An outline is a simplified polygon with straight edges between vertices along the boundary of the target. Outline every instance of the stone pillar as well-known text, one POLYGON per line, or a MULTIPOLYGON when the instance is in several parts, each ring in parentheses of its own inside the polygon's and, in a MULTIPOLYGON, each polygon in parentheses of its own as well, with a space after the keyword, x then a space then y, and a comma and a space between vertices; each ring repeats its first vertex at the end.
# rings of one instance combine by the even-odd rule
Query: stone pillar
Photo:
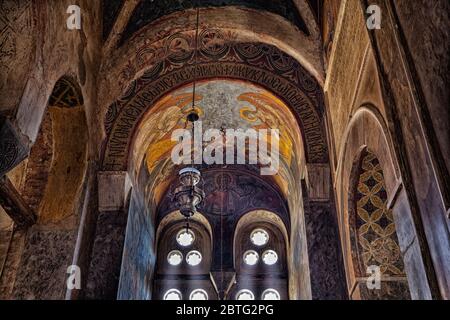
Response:
POLYGON ((85 299, 116 299, 119 280, 126 226, 127 222, 128 208, 128 196, 131 186, 127 172, 108 171, 98 173, 98 215, 91 257, 85 294, 85 299))
POLYGON ((308 164, 307 169, 308 173, 307 177, 307 181, 302 181, 304 209, 305 213, 305 219, 311 281, 312 299, 317 300, 336 300, 347 299, 347 295, 345 275, 339 238, 339 233, 334 204, 330 196, 331 184, 330 170, 328 164, 308 164))
POLYGON ((438 164, 442 162, 433 134, 434 130, 427 119, 429 115, 424 107, 426 103, 420 93, 424 90, 416 77, 415 66, 407 45, 404 40, 405 35, 398 18, 396 9, 392 1, 384 0, 377 0, 371 1, 361 0, 361 10, 365 11, 369 4, 378 5, 383 13, 382 29, 378 30, 372 30, 368 32, 379 70, 383 99, 386 105, 389 126, 398 155, 403 183, 411 208, 412 218, 417 234, 417 244, 423 258, 428 282, 433 298, 450 299, 450 266, 448 262, 450 258, 450 220, 447 213, 450 207, 447 172, 438 164))

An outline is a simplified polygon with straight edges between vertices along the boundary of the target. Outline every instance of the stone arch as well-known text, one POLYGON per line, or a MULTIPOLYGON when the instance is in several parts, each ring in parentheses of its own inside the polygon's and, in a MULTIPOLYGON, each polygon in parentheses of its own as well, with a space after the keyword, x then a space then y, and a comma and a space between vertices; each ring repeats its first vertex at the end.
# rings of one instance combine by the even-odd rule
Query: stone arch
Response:
POLYGON ((352 197, 351 189, 357 182, 356 169, 365 150, 369 150, 376 155, 383 173, 387 200, 386 205, 387 209, 392 209, 401 253, 404 258, 404 263, 410 292, 413 299, 422 296, 428 296, 427 289, 420 283, 426 275, 422 258, 418 247, 416 231, 412 219, 411 208, 402 180, 396 155, 388 129, 383 117, 379 112, 376 106, 367 103, 355 110, 345 132, 339 158, 335 185, 337 197, 338 220, 348 289, 350 297, 357 281, 353 271, 355 267, 352 258, 352 252, 351 237, 349 228, 350 214, 355 211, 350 208, 352 197))
POLYGON ((67 290, 66 283, 67 268, 72 262, 77 236, 76 232, 80 219, 84 200, 85 180, 87 169, 87 152, 88 136, 87 125, 81 90, 74 78, 68 76, 64 76, 56 82, 44 114, 36 141, 32 147, 28 159, 24 161, 24 174, 26 183, 22 187, 23 197, 35 211, 37 216, 37 223, 30 228, 26 234, 24 250, 22 256, 20 272, 16 276, 15 288, 13 292, 14 297, 25 299, 31 297, 63 299, 67 290), (41 270, 40 277, 36 278, 26 271, 30 269, 41 270), (47 248, 51 247, 55 250, 42 250, 43 247, 47 248))
POLYGON ((287 299, 294 294, 289 292, 289 271, 294 268, 289 260, 290 252, 288 229, 278 214, 265 210, 255 210, 247 213, 241 217, 236 225, 234 232, 233 249, 233 255, 236 274, 236 279, 235 283, 229 290, 228 297, 232 300, 236 299, 236 294, 241 290, 251 290, 255 296, 256 301, 261 299, 264 291, 268 289, 276 290, 281 299, 287 299), (267 244, 260 246, 254 244, 251 240, 251 233, 257 230, 261 230, 267 233, 269 238, 267 244), (276 262, 270 266, 264 262, 265 256, 269 251, 272 256, 276 256, 276 262), (254 261, 249 264, 245 262, 245 255, 249 253, 257 257, 255 263, 254 261))
POLYGON ((179 212, 174 212, 167 216, 158 226, 157 230, 156 249, 156 258, 155 271, 152 277, 152 296, 156 299, 165 300, 165 293, 174 288, 183 294, 183 299, 188 300, 190 294, 195 290, 204 290, 210 300, 215 299, 217 294, 210 276, 211 264, 213 253, 212 251, 213 235, 210 230, 209 222, 199 213, 196 218, 189 222, 189 228, 187 228, 186 221, 179 212), (181 238, 180 233, 186 235, 192 235, 192 242, 183 243, 184 239, 181 238), (196 255, 195 260, 190 260, 189 255, 196 255))
MULTIPOLYGON (((255 43, 234 43, 229 40, 223 43, 222 47, 213 51, 206 49, 200 49, 199 54, 201 62, 195 67, 192 60, 193 50, 179 53, 175 51, 164 60, 157 62, 138 79, 133 81, 129 86, 124 95, 109 107, 105 120, 106 141, 103 152, 103 166, 105 170, 126 170, 128 166, 128 156, 134 133, 147 108, 173 89, 192 82, 194 72, 199 80, 204 79, 225 78, 243 80, 259 85, 279 96, 287 105, 291 107, 299 123, 304 137, 307 160, 312 163, 328 163, 328 154, 322 120, 324 110, 322 89, 315 79, 293 58, 273 46, 255 43)), ((173 37, 183 39, 187 35, 179 34, 173 37)))
POLYGON ((76 81, 71 76, 63 76, 56 82, 43 117, 37 139, 30 152, 25 171, 26 180, 30 184, 24 186, 24 198, 28 200, 33 209, 37 212, 41 223, 55 223, 60 222, 77 211, 76 204, 81 191, 87 166, 87 125, 81 90, 76 81))
MULTIPOLYGON (((164 216, 164 218, 160 220, 157 226, 155 242, 156 243, 160 242, 161 234, 162 230, 168 226, 168 225, 177 223, 184 222, 185 218, 181 215, 179 211, 175 211, 164 216)), ((199 213, 192 217, 192 220, 202 225, 207 230, 212 243, 213 239, 213 234, 211 225, 207 219, 203 214, 199 213)))
MULTIPOLYGON (((324 73, 322 63, 318 55, 320 48, 317 26, 307 3, 299 4, 308 17, 305 21, 310 23, 309 28, 314 34, 311 38, 307 36, 287 20, 269 13, 256 10, 233 7, 209 8, 200 9, 200 19, 201 29, 213 31, 228 35, 236 42, 251 43, 273 44, 300 62, 307 70, 322 85, 324 81, 324 73)), ((196 10, 186 10, 164 16, 164 18, 148 24, 140 28, 139 32, 133 34, 129 40, 124 45, 116 47, 125 30, 118 30, 118 34, 112 36, 106 48, 107 58, 101 68, 100 73, 107 73, 111 76, 103 79, 100 88, 100 95, 107 97, 105 103, 111 103, 118 98, 132 80, 136 80, 159 59, 167 57, 170 52, 166 50, 167 43, 174 39, 173 35, 188 34, 194 34, 196 26, 196 10)), ((193 45, 192 38, 183 37, 176 47, 182 51, 193 45)))
MULTIPOLYGON (((299 152, 303 153, 302 163, 298 163, 297 177, 289 181, 295 190, 289 200, 289 206, 293 217, 289 224, 293 231, 290 239, 297 244, 289 256, 297 271, 291 285, 293 298, 309 298, 311 294, 306 241, 301 190, 298 180, 302 179, 302 167, 306 163, 328 164, 328 153, 323 119, 324 115, 323 95, 320 82, 304 68, 300 62, 278 47, 262 42, 234 39, 226 29, 202 27, 200 32, 204 37, 214 41, 214 45, 206 43, 198 49, 199 64, 194 63, 193 31, 179 31, 159 41, 158 46, 162 46, 162 51, 155 52, 156 45, 150 41, 141 44, 141 50, 137 50, 118 78, 129 84, 121 97, 109 106, 105 119, 104 125, 106 136, 102 157, 102 168, 106 171, 127 171, 133 183, 138 184, 145 199, 142 204, 149 207, 142 210, 147 212, 150 225, 156 223, 151 216, 156 214, 158 203, 148 198, 153 188, 149 185, 154 182, 143 170, 141 159, 133 159, 133 153, 140 143, 137 139, 146 121, 146 115, 151 113, 154 105, 174 90, 189 85, 196 79, 200 81, 223 80, 241 81, 256 85, 272 93, 288 106, 300 134, 303 145, 299 152)), ((166 183, 169 178, 168 172, 162 164, 161 171, 166 183)))

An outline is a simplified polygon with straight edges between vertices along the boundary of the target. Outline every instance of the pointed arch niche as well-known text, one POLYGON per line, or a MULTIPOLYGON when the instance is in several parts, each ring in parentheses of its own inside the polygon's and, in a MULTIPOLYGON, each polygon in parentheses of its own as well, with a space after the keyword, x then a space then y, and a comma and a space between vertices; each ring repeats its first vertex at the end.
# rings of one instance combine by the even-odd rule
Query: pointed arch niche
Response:
POLYGON ((404 267, 403 256, 399 245, 396 226, 393 215, 393 210, 387 207, 388 198, 383 171, 380 162, 375 154, 366 147, 361 153, 354 166, 352 176, 349 202, 349 232, 352 252, 353 270, 356 281, 355 291, 352 292, 352 299, 373 300, 388 299, 409 300, 410 296, 407 279, 404 267), (380 281, 378 287, 374 281, 380 281))
POLYGON ((414 226, 410 203, 402 179, 397 159, 387 126, 382 115, 374 105, 366 104, 356 108, 347 127, 342 144, 336 176, 336 185, 338 220, 346 274, 349 299, 427 299, 431 298, 422 257, 418 235, 414 226), (381 288, 372 289, 367 280, 376 273, 374 267, 380 269, 381 288))

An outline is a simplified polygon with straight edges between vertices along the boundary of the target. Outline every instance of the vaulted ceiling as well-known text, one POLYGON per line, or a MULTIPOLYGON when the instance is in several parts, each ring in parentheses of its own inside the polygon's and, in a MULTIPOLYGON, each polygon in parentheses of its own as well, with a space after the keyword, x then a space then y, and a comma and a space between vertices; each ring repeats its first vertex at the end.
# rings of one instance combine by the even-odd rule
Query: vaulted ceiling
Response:
MULTIPOLYGON (((283 17, 294 25, 306 35, 310 34, 307 24, 297 8, 296 0, 200 0, 166 0, 162 1, 148 0, 139 0, 134 8, 122 34, 119 44, 123 44, 126 40, 130 38, 143 27, 167 15, 177 12, 189 9, 198 8, 219 7, 232 6, 269 12, 276 15, 283 17)), ((103 40, 107 39, 122 8, 125 2, 124 0, 105 0, 103 3, 103 40)), ((306 0, 317 21, 319 21, 321 4, 322 0, 306 0)))

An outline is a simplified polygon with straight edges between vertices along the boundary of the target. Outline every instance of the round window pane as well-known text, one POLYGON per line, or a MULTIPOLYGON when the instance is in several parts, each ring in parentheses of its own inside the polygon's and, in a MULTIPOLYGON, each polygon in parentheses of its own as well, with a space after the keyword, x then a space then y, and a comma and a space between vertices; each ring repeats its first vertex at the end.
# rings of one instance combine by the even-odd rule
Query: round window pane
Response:
POLYGON ((250 290, 244 289, 238 292, 236 296, 236 300, 254 300, 254 295, 250 290))
POLYGON ((278 292, 274 289, 268 289, 264 291, 262 295, 262 300, 280 300, 280 296, 278 292))
POLYGON ((195 239, 195 235, 194 234, 191 230, 184 229, 179 231, 176 237, 177 243, 181 246, 186 247, 192 245, 195 239))
POLYGON ((267 244, 269 240, 269 234, 263 229, 256 229, 251 233, 250 238, 252 243, 257 246, 262 246, 267 244))
POLYGON ((183 258, 183 256, 181 252, 177 250, 174 250, 170 252, 167 257, 168 263, 173 266, 177 266, 182 262, 183 258))
POLYGON ((257 252, 253 250, 249 250, 244 253, 244 259, 243 257, 245 264, 252 266, 255 265, 258 261, 259 260, 259 256, 257 252))
POLYGON ((263 262, 267 265, 274 265, 278 260, 278 256, 276 252, 272 250, 268 250, 263 253, 262 258, 263 262))
POLYGON ((202 260, 202 256, 200 252, 194 250, 189 252, 186 257, 186 261, 189 265, 194 266, 196 266, 200 264, 202 260))
POLYGON ((190 300, 208 300, 208 296, 205 290, 201 289, 197 289, 193 291, 192 291, 190 295, 190 300))
POLYGON ((182 295, 180 291, 176 289, 170 289, 165 293, 164 298, 164 300, 182 300, 182 295))

